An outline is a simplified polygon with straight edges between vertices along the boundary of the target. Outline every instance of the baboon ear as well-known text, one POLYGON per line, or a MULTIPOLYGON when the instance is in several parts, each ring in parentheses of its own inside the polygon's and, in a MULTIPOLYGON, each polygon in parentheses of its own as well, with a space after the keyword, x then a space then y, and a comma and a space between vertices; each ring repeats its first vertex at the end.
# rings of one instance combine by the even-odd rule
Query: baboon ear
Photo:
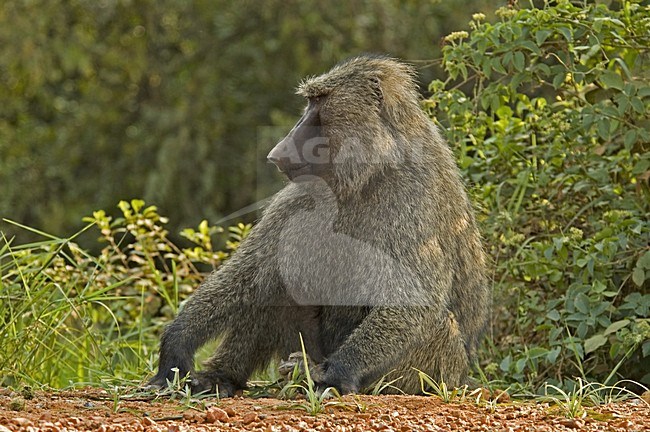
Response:
POLYGON ((377 100, 379 106, 382 106, 384 102, 384 96, 381 84, 381 80, 378 76, 374 76, 370 78, 371 86, 373 93, 374 98, 377 100))

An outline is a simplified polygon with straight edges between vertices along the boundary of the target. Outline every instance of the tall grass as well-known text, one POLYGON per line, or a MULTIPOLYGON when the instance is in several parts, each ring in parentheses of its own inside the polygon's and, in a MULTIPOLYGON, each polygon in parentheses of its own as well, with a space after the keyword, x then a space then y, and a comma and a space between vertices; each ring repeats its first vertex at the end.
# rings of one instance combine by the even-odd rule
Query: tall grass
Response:
MULTIPOLYGON (((115 384, 140 381, 152 370, 162 324, 175 314, 182 299, 189 295, 204 275, 197 269, 196 264, 214 268, 230 253, 212 250, 211 235, 222 230, 202 222, 197 231, 189 228, 182 233, 194 246, 190 249, 181 249, 169 240, 164 226, 166 219, 158 215, 156 207, 145 207, 141 200, 119 203, 122 216, 114 219, 101 210, 84 220, 89 224, 71 237, 61 238, 6 220, 6 222, 40 236, 43 240, 27 244, 16 245, 0 231, 0 385, 48 385, 56 388, 82 384, 115 384), (94 256, 81 249, 74 240, 85 231, 98 229, 104 247, 98 255, 94 256)), ((243 225, 230 230, 228 250, 234 250, 249 228, 243 225)))
MULTIPOLYGON (((155 326, 140 319, 124 322, 116 312, 126 305, 135 303, 131 295, 122 294, 121 288, 133 282, 134 276, 107 282, 105 276, 106 257, 94 258, 78 248, 73 241, 80 234, 93 226, 89 225, 72 237, 60 238, 28 228, 24 228, 45 237, 44 241, 14 246, 3 234, 0 238, 0 299, 2 306, 0 317, 0 384, 15 385, 22 383, 34 385, 45 384, 56 387, 85 383, 96 383, 118 379, 138 380, 149 367, 152 349, 155 344, 155 326)), ((142 296, 138 313, 142 315, 142 296)))

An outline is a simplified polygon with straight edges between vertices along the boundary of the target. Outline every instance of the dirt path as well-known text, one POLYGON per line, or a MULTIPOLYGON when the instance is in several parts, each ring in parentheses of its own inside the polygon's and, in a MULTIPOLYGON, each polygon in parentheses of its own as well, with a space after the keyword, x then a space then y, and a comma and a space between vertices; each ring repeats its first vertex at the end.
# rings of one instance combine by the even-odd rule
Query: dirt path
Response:
POLYGON ((588 410, 586 417, 574 420, 562 417, 557 408, 544 403, 505 403, 492 407, 470 403, 445 403, 434 397, 400 396, 346 396, 342 401, 326 408, 325 412, 314 416, 308 414, 302 409, 290 406, 305 401, 283 401, 275 399, 254 399, 237 397, 220 401, 206 400, 189 408, 178 401, 115 400, 106 391, 95 389, 49 393, 37 392, 26 399, 22 395, 6 389, 0 389, 0 432, 15 431, 162 431, 167 432, 241 430, 274 431, 366 431, 371 430, 394 431, 556 431, 570 430, 591 431, 650 431, 650 408, 640 400, 607 405, 588 410))

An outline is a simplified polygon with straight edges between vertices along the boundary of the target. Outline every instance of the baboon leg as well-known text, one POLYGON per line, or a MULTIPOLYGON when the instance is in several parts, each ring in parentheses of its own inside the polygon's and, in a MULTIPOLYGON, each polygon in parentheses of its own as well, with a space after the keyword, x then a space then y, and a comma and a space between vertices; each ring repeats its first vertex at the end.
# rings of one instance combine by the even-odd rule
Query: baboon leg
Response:
POLYGON ((383 373, 388 372, 386 365, 395 365, 405 351, 404 341, 413 341, 419 339, 422 333, 426 319, 428 307, 375 307, 337 350, 328 357, 323 366, 323 378, 320 385, 327 387, 332 386, 344 393, 356 393, 365 385, 370 384, 369 380, 379 379, 383 373))
POLYGON ((396 372, 390 375, 396 377, 403 376, 394 385, 408 394, 420 393, 422 390, 418 372, 412 368, 415 366, 439 384, 444 381, 448 388, 463 386, 470 366, 465 344, 453 314, 449 313, 449 316, 436 327, 419 343, 410 350, 410 355, 401 360, 396 372))
POLYGON ((417 372, 411 368, 417 367, 437 381, 443 380, 449 386, 460 386, 468 370, 468 359, 463 340, 456 321, 451 314, 434 323, 426 316, 431 313, 430 307, 404 307, 400 308, 375 308, 335 353, 325 361, 323 384, 327 386, 334 386, 342 392, 356 392, 360 389, 371 384, 395 368, 397 372, 389 375, 395 377, 402 376, 395 386, 408 393, 417 393, 421 391, 417 372), (376 350, 378 346, 382 347, 381 351, 376 350))
MULTIPOLYGON (((223 333, 233 326, 236 321, 249 318, 241 318, 241 300, 232 296, 230 292, 235 291, 243 294, 250 293, 254 286, 252 280, 238 275, 241 270, 237 268, 237 260, 233 257, 217 272, 212 273, 188 300, 172 323, 165 328, 161 340, 159 366, 158 373, 149 381, 149 386, 161 388, 166 387, 168 381, 173 381, 175 373, 173 369, 177 369, 181 378, 193 373, 194 367, 194 355, 197 350, 206 343, 217 338, 223 333)), ((249 260, 247 268, 255 264, 254 260, 249 260)), ((243 274, 251 275, 253 270, 243 274)), ((192 381, 192 385, 198 384, 192 381)))

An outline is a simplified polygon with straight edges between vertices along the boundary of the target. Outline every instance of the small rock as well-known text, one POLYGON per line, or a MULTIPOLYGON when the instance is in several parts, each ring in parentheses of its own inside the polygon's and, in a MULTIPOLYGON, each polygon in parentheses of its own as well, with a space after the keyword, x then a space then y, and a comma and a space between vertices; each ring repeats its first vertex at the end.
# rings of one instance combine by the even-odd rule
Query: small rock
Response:
POLYGON ((506 403, 510 401, 510 396, 505 390, 503 391, 497 391, 495 395, 496 396, 495 399, 496 400, 500 403, 506 403))
POLYGON ((491 397, 491 393, 489 389, 482 387, 479 389, 480 399, 481 399, 485 401, 490 400, 491 397))
POLYGON ((0 425, 0 432, 11 432, 11 430, 6 427, 2 425, 0 425))
POLYGON ((216 407, 212 407, 207 411, 206 416, 206 422, 211 423, 215 423, 216 421, 225 422, 229 420, 229 415, 226 410, 221 409, 216 407))
POLYGON ((578 419, 564 419, 559 422, 563 426, 571 428, 578 429, 582 428, 584 426, 584 422, 582 420, 578 419))
POLYGON ((33 426, 33 424, 29 419, 25 418, 18 417, 13 419, 12 418, 12 423, 20 427, 24 427, 33 426))
POLYGON ((156 424, 155 420, 154 420, 149 417, 144 417, 142 421, 142 424, 145 426, 153 426, 156 424))
POLYGON ((230 417, 234 417, 238 415, 236 411, 231 407, 228 407, 224 408, 224 410, 230 417))
POLYGON ((242 423, 245 425, 247 425, 258 420, 258 417, 256 413, 252 412, 251 412, 243 416, 242 423))

